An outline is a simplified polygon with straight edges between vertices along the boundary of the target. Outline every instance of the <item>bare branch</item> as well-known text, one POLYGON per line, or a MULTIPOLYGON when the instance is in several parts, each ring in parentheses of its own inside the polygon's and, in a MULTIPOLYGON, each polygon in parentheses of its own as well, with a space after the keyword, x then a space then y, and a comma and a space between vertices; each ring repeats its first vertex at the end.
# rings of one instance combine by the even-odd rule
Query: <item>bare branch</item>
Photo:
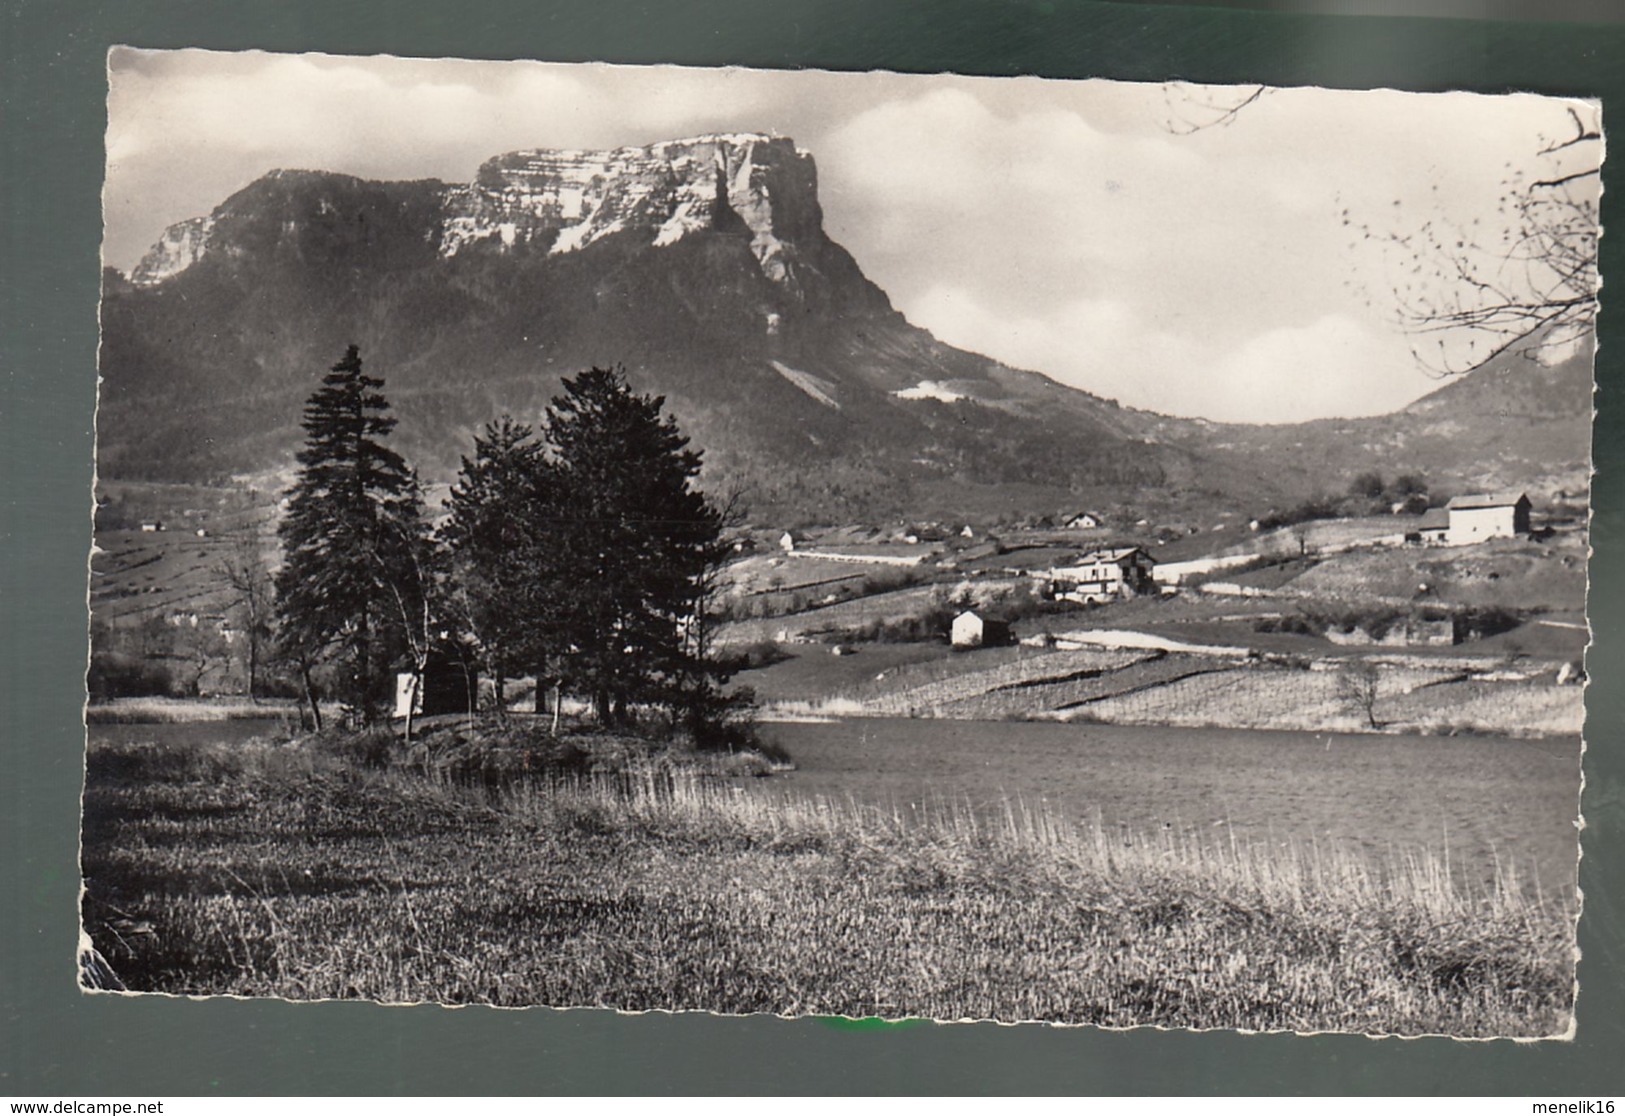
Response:
POLYGON ((1229 96, 1223 99, 1197 94, 1195 89, 1210 93, 1214 87, 1197 86, 1186 83, 1176 82, 1163 85, 1164 96, 1170 115, 1163 122, 1164 129, 1174 135, 1187 136, 1205 130, 1218 127, 1228 127, 1244 109, 1255 103, 1273 90, 1265 84, 1249 87, 1221 87, 1229 96), (1175 104, 1176 97, 1185 108, 1193 107, 1209 118, 1201 120, 1190 120, 1175 104))

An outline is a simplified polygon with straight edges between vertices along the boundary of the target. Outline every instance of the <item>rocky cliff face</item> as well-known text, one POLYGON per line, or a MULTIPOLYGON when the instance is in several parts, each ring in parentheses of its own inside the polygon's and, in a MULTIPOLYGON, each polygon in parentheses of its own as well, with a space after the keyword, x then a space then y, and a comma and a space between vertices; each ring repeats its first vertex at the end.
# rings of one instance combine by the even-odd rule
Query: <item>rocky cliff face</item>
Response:
POLYGON ((213 224, 213 217, 199 217, 178 223, 167 229, 160 241, 150 249, 130 275, 130 281, 139 286, 153 286, 183 271, 201 258, 206 249, 213 224))
MULTIPOLYGON (((486 161, 471 184, 433 185, 439 214, 423 233, 445 258, 472 251, 568 253, 618 233, 628 233, 655 247, 669 247, 692 233, 706 230, 743 235, 766 278, 794 289, 804 262, 801 241, 822 233, 814 161, 789 139, 746 133, 705 136, 605 151, 532 150, 509 153, 486 161)), ((229 201, 212 215, 173 225, 130 276, 138 286, 155 286, 185 271, 208 253, 229 201)), ((257 184, 308 177, 307 172, 275 172, 257 184)), ((335 211, 330 198, 312 216, 321 217, 335 211)))

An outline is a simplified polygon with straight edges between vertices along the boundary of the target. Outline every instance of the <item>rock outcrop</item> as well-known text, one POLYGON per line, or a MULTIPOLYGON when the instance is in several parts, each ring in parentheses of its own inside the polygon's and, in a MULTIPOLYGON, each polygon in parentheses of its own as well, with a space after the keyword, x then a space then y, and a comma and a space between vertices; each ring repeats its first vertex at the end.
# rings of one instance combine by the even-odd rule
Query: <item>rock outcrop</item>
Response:
POLYGON ((130 275, 130 281, 139 286, 153 286, 183 271, 201 258, 206 249, 214 223, 213 216, 193 218, 170 226, 156 245, 148 251, 130 275))

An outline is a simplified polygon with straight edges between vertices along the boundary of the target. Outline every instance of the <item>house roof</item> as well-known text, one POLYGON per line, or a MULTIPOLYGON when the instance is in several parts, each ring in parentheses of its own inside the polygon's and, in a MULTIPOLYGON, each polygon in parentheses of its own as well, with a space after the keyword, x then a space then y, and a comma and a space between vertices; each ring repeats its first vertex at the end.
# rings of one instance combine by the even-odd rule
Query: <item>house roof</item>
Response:
POLYGON ((1114 562, 1121 561, 1137 553, 1143 553, 1140 547, 1125 547, 1093 551, 1082 555, 1077 560, 1078 564, 1097 562, 1114 562))
POLYGON ((1511 507, 1528 499, 1524 492, 1503 492, 1462 495, 1451 499, 1448 503, 1448 508, 1453 510, 1504 507, 1511 507))
POLYGON ((985 624, 1009 624, 1008 620, 1000 614, 978 609, 967 609, 954 617, 955 622, 967 616, 973 617, 981 621, 985 624))
POLYGON ((1417 528, 1423 530, 1432 529, 1444 529, 1448 527, 1449 521, 1448 510, 1441 508, 1428 509, 1420 518, 1417 528))

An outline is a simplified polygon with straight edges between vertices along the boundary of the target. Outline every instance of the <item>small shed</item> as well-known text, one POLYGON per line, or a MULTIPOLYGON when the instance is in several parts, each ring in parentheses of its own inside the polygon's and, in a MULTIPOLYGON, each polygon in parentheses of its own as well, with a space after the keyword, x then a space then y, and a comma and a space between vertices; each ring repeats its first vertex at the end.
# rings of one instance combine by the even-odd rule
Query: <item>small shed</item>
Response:
POLYGON ((477 709, 479 673, 473 664, 453 654, 436 652, 429 657, 420 676, 408 668, 396 674, 396 700, 393 716, 404 719, 409 712, 415 716, 432 716, 442 714, 473 714, 477 709))
POLYGON ((951 646, 961 649, 1001 645, 1011 641, 1010 623, 1001 618, 972 609, 958 614, 952 621, 950 633, 951 646))

